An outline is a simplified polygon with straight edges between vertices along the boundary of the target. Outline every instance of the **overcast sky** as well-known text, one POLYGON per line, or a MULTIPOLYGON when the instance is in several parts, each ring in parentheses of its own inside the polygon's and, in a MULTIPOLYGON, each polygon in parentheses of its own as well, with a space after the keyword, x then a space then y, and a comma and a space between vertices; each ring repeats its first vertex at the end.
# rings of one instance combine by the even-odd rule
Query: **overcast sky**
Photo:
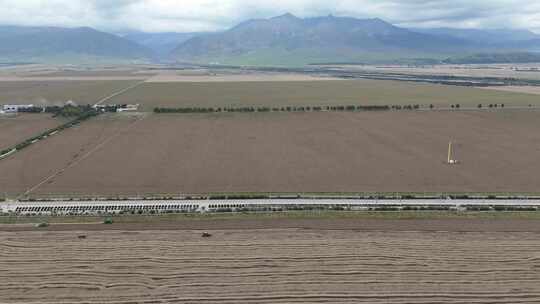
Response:
POLYGON ((349 16, 363 18, 378 17, 401 26, 420 27, 500 28, 525 28, 540 33, 540 0, 0 0, 0 25, 44 25, 73 27, 80 26, 88 26, 109 31, 139 30, 148 32, 171 31, 183 32, 223 30, 249 18, 266 18, 289 12, 301 17, 306 17, 333 14, 337 16, 349 16))

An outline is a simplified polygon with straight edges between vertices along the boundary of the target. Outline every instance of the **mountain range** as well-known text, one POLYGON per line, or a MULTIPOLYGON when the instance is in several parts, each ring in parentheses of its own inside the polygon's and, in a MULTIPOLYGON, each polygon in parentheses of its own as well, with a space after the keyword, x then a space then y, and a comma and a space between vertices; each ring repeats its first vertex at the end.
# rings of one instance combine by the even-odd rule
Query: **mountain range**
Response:
POLYGON ((112 60, 113 61, 126 61, 134 62, 148 59, 153 55, 151 50, 139 44, 117 36, 86 27, 76 28, 41 27, 0 26, 0 62, 20 61, 31 62, 91 62, 112 60))
POLYGON ((409 29, 396 26, 377 18, 373 19, 327 16, 302 19, 290 14, 286 14, 275 18, 247 20, 226 31, 211 33, 152 33, 132 32, 120 34, 106 33, 85 27, 77 28, 0 26, 0 62, 20 61, 31 62, 56 62, 107 61, 140 62, 156 61, 210 63, 241 65, 299 65, 323 63, 429 63, 461 61, 473 58, 476 62, 488 57, 490 62, 500 60, 538 61, 540 48, 540 36, 530 31, 505 29, 489 30, 443 28, 421 29, 409 29))
POLYGON ((290 62, 304 61, 303 63, 321 61, 325 62, 335 60, 344 61, 357 61, 365 58, 392 57, 400 56, 407 57, 420 57, 427 53, 447 52, 451 50, 458 50, 463 43, 460 39, 418 33, 394 26, 380 19, 360 19, 332 16, 302 19, 289 14, 268 19, 249 20, 225 32, 195 37, 186 41, 173 51, 172 57, 180 61, 214 61, 222 63, 252 63, 261 62, 267 64, 280 64, 285 61, 290 62))

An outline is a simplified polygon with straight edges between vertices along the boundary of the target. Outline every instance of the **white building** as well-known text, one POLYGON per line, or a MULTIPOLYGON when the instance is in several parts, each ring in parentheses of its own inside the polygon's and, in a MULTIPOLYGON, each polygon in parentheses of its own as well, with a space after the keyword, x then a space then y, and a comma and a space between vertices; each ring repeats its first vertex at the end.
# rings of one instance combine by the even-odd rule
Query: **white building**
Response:
POLYGON ((3 111, 6 113, 14 113, 19 112, 20 109, 25 109, 32 108, 35 106, 32 104, 28 105, 4 105, 3 107, 3 111))
POLYGON ((117 109, 117 112, 134 111, 138 111, 139 105, 140 104, 126 104, 128 105, 123 105, 123 106, 117 109))

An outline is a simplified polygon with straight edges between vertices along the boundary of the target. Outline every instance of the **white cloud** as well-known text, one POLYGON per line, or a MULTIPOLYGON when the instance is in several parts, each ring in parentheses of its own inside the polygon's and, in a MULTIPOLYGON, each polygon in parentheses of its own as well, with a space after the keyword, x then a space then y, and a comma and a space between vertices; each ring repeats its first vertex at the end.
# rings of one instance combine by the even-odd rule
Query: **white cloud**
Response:
POLYGON ((406 26, 438 26, 488 28, 527 28, 540 31, 540 3, 536 0, 332 0, 261 0, 257 1, 249 0, 0 0, 0 24, 23 25, 82 26, 91 26, 99 29, 116 31, 127 30, 158 31, 201 31, 222 30, 250 18, 265 18, 289 12, 304 17, 330 14, 363 18, 379 17, 393 23, 406 26))

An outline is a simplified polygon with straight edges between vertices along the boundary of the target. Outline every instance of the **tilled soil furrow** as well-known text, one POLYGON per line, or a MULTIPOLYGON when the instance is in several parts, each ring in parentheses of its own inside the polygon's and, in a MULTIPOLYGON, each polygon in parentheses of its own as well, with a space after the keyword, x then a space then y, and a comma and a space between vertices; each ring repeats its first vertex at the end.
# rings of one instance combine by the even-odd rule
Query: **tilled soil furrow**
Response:
POLYGON ((510 303, 540 303, 540 241, 535 234, 515 232, 485 233, 445 233, 388 231, 370 232, 323 230, 273 229, 212 231, 212 238, 202 239, 199 231, 141 231, 129 234, 122 231, 0 232, 0 303, 123 303, 388 303, 392 304, 415 303, 456 303, 465 304, 510 303), (85 241, 75 239, 77 234, 87 234, 85 241))

